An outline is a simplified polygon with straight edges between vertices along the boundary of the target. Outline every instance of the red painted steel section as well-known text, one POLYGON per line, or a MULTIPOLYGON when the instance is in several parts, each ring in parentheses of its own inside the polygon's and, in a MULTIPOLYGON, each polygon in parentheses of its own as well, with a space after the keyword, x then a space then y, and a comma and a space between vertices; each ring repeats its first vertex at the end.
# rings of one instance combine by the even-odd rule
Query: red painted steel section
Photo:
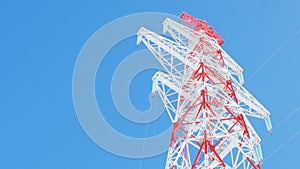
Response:
POLYGON ((195 31, 199 31, 201 30, 205 32, 209 37, 216 39, 219 45, 222 45, 224 42, 223 38, 210 26, 208 24, 205 20, 201 20, 190 15, 184 12, 180 15, 180 17, 185 23, 190 25, 193 26, 193 27, 195 31))

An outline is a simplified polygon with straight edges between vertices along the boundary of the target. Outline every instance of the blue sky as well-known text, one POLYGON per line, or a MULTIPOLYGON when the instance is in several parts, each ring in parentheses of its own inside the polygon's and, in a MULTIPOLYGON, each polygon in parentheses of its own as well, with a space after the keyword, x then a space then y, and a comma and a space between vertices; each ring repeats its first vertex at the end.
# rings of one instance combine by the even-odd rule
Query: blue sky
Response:
MULTIPOLYGON (((299 58, 300 34, 300 2, 295 0, 282 1, 274 0, 255 0, 244 2, 236 0, 221 1, 187 0, 146 1, 138 0, 119 1, 115 0, 105 1, 59 1, 55 0, 44 2, 31 0, 27 1, 18 1, 2 1, 0 7, 0 29, 1 61, 0 65, 1 79, 0 87, 1 92, 0 145, 0 168, 56 169, 66 169, 139 168, 143 169, 164 167, 166 154, 144 159, 134 159, 117 156, 102 149, 89 138, 82 128, 77 118, 72 99, 72 77, 76 60, 84 44, 94 32, 115 19, 131 14, 141 12, 160 12, 179 15, 183 10, 199 18, 207 20, 225 40, 223 47, 244 69, 245 87, 270 110, 274 129, 273 136, 268 136, 263 120, 251 119, 262 140, 262 146, 265 159, 263 168, 296 168, 298 163, 299 141, 300 99, 299 58)), ((116 66, 131 53, 138 50, 135 45, 135 37, 130 37, 112 48, 99 68, 95 83, 98 104, 107 120, 116 130, 127 135, 139 137, 149 136, 159 133, 166 129, 170 123, 166 113, 156 121, 148 125, 134 123, 124 119, 112 105, 112 101, 109 91, 111 77, 116 66)), ((151 88, 150 79, 155 70, 147 70, 138 74, 131 83, 129 95, 134 106, 141 111, 146 110, 149 106, 147 98, 151 88)))

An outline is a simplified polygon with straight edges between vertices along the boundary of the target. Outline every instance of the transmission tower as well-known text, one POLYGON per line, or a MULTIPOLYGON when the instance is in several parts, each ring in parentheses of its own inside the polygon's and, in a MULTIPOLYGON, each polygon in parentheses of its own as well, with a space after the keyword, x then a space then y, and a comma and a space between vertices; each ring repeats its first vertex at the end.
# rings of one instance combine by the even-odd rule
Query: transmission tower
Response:
POLYGON ((225 42, 207 22, 193 17, 186 13, 182 13, 180 17, 184 24, 181 24, 168 18, 163 23, 163 30, 172 38, 166 38, 142 27, 137 34, 138 36, 137 43, 143 42, 164 68, 166 73, 158 71, 153 77, 152 94, 158 93, 164 104, 173 125, 173 129, 165 169, 211 169, 216 168, 229 169, 236 169, 240 168, 247 169, 257 169, 261 168, 263 158, 260 143, 262 141, 246 117, 249 116, 264 119, 270 133, 272 132, 272 128, 269 111, 254 98, 243 86, 243 69, 220 47, 225 42))

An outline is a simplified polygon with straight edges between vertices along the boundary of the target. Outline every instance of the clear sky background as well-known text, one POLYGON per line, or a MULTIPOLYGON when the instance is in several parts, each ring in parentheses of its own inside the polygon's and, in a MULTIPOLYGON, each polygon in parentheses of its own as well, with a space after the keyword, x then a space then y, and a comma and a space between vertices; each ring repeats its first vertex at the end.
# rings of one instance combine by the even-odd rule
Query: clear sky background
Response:
MULTIPOLYGON (((293 169, 299 167, 300 117, 300 65, 300 9, 300 2, 296 0, 260 0, 244 1, 232 0, 222 1, 212 0, 208 1, 200 0, 148 0, 71 1, 67 0, 63 1, 54 0, 50 1, 21 1, 0 1, 0 43, 1 55, 0 70, 1 78, 0 89, 1 93, 0 102, 1 113, 0 120, 0 168, 25 169, 97 169, 113 168, 140 169, 160 168, 164 167, 166 157, 165 153, 155 157, 143 159, 133 159, 117 156, 102 149, 93 142, 86 134, 80 125, 75 112, 72 99, 72 82, 73 70, 80 51, 85 43, 93 33, 106 24, 120 17, 139 12, 162 12, 177 15, 184 11, 199 18, 207 20, 225 40, 223 47, 244 69, 245 87, 271 111, 274 130, 272 136, 268 136, 263 120, 250 119, 261 137, 263 153, 265 158, 263 168, 274 168, 278 169, 289 168, 293 169)), ((134 36, 124 41, 117 46, 106 56, 107 60, 103 64, 101 75, 97 75, 96 84, 96 94, 103 113, 109 123, 117 130, 131 136, 141 137, 145 136, 146 125, 138 124, 124 120, 115 109, 109 110, 106 105, 112 105, 112 100, 108 91, 101 91, 100 85, 109 87, 113 68, 110 63, 119 64, 133 49, 137 50, 134 36)), ((130 94, 133 104, 137 109, 144 110, 148 108, 147 96, 151 89, 150 79, 155 71, 149 70, 138 74, 132 82, 130 94)), ((150 124, 147 131, 147 136, 154 135, 164 130, 170 123, 167 116, 163 115, 158 121, 150 124)))

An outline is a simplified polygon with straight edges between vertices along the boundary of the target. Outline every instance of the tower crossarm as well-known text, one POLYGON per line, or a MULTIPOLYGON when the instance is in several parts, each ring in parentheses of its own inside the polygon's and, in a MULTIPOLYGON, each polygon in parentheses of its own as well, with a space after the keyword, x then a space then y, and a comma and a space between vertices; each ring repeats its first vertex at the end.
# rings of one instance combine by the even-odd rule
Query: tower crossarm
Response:
MULTIPOLYGON (((187 65, 191 70, 196 70, 199 66, 200 61, 203 61, 204 57, 207 57, 206 61, 210 63, 210 58, 200 53, 194 52, 194 55, 198 56, 196 57, 187 57, 190 56, 187 47, 183 46, 178 42, 175 42, 170 40, 151 31, 146 29, 147 28, 142 28, 137 33, 138 37, 137 42, 139 45, 142 41, 164 68, 167 72, 168 74, 172 74, 172 76, 176 76, 179 79, 183 77, 184 77, 185 69, 187 65)), ((229 71, 234 69, 228 68, 222 68, 222 70, 224 70, 229 71)))
POLYGON ((176 78, 166 74, 162 72, 157 72, 152 78, 153 83, 152 92, 153 97, 157 91, 164 104, 169 116, 172 122, 173 123, 177 121, 178 119, 178 102, 177 97, 180 96, 184 97, 188 97, 187 93, 180 89, 180 83, 176 78), (176 96, 175 98, 173 97, 176 96))
POLYGON ((194 66, 195 66, 191 61, 186 59, 187 52, 185 47, 176 42, 174 42, 166 38, 155 33, 144 28, 142 28, 138 31, 137 35, 138 35, 137 43, 143 42, 156 58, 168 73, 168 74, 172 74, 174 76, 181 77, 184 75, 184 71, 185 65, 194 66))
POLYGON ((217 51, 219 50, 224 60, 225 64, 228 69, 230 73, 239 76, 243 71, 243 70, 226 52, 222 49, 220 45, 219 45, 210 37, 201 31, 196 31, 171 19, 167 18, 163 23, 163 27, 165 33, 169 33, 173 38, 176 41, 184 46, 188 48, 189 51, 194 51, 195 46, 197 45, 200 39, 200 38, 204 38, 207 42, 209 42, 212 48, 217 51))
MULTIPOLYGON (((189 97, 181 90, 180 89, 180 81, 179 83, 177 79, 176 81, 176 78, 166 74, 162 72, 157 72, 152 78, 154 84, 152 85, 157 85, 158 88, 160 86, 158 86, 159 84, 157 83, 160 83, 167 86, 171 89, 178 93, 179 94, 185 97, 189 97)), ((152 91, 152 93, 154 92, 156 91, 152 91)))
POLYGON ((236 79, 231 76, 230 80, 231 80, 232 83, 234 88, 235 88, 235 92, 239 100, 239 104, 242 109, 243 109, 243 113, 248 116, 250 116, 258 118, 265 119, 270 116, 270 112, 254 97, 253 97, 251 93, 246 90, 236 79))

